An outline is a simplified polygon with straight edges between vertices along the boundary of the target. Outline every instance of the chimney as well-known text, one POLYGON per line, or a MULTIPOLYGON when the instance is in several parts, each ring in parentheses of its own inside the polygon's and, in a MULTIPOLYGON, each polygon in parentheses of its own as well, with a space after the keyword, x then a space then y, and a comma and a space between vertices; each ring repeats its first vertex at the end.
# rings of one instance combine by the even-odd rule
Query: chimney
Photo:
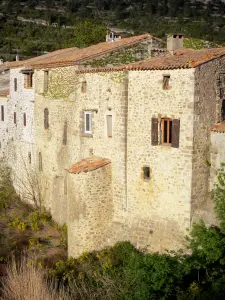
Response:
POLYGON ((182 49, 183 48, 184 36, 183 34, 175 34, 167 36, 167 49, 171 54, 175 53, 173 52, 179 49, 182 49))
POLYGON ((0 65, 4 64, 3 63, 3 59, 0 59, 0 65))
POLYGON ((19 55, 17 53, 16 57, 16 61, 19 61, 19 55))

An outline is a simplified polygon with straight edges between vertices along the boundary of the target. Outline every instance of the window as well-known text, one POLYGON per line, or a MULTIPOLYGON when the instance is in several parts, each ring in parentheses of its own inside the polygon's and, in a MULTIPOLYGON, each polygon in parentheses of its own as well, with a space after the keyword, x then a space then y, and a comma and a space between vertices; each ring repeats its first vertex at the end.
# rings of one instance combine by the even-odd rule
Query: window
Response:
POLYGON ((42 163, 42 154, 43 153, 39 152, 39 171, 42 171, 43 170, 42 163))
POLYGON ((25 128, 26 126, 26 113, 24 113, 23 116, 23 121, 25 128))
POLYGON ((107 136, 110 138, 112 138, 112 115, 108 115, 106 116, 107 128, 107 136))
POLYGON ((27 73, 25 74, 24 83, 24 87, 27 88, 31 88, 33 83, 32 76, 33 78, 33 73, 27 73))
POLYGON ((5 106, 1 105, 1 121, 4 121, 4 107, 5 106))
POLYGON ((92 113, 90 112, 84 112, 84 133, 86 133, 91 134, 92 132, 92 113))
POLYGON ((16 112, 14 112, 14 124, 17 124, 17 121, 16 112))
POLYGON ((49 112, 48 108, 45 108, 44 111, 44 129, 48 129, 49 127, 49 112))
POLYGON ((64 123, 63 138, 63 145, 66 145, 67 143, 67 122, 64 123))
POLYGON ((150 167, 145 166, 145 168, 144 166, 142 170, 143 174, 143 179, 147 181, 150 180, 150 167))
POLYGON ((165 118, 161 120, 161 124, 162 136, 161 134, 162 139, 162 141, 161 139, 162 144, 171 144, 172 140, 172 119, 166 118, 165 118))
POLYGON ((163 88, 164 90, 168 90, 168 89, 172 88, 171 83, 170 75, 163 75, 163 88))
POLYGON ((223 99, 221 109, 221 121, 225 121, 225 99, 223 99))
POLYGON ((161 119, 161 123, 159 125, 159 121, 158 118, 152 118, 151 137, 152 142, 152 146, 158 146, 161 142, 161 144, 170 146, 175 148, 179 148, 180 125, 180 120, 178 119, 164 118, 161 119), (160 135, 159 133, 159 126, 161 128, 160 135), (160 143, 159 141, 159 137, 160 136, 160 143))
POLYGON ((82 83, 81 89, 82 93, 86 93, 87 83, 88 82, 84 81, 82 83))
POLYGON ((30 165, 31 163, 31 152, 28 152, 28 159, 30 165))
POLYGON ((49 71, 44 71, 44 92, 47 92, 48 90, 48 82, 49 78, 48 80, 49 76, 49 71))
POLYGON ((14 78, 14 91, 17 91, 17 78, 14 78))

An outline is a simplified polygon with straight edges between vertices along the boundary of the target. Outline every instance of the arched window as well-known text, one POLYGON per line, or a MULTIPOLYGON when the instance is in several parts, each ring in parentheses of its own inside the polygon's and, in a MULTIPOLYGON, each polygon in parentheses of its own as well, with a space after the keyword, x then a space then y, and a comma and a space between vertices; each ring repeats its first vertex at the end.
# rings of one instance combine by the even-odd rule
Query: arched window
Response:
POLYGON ((225 121, 225 99, 223 99, 221 109, 221 121, 225 121))
POLYGON ((45 108, 44 111, 44 128, 47 129, 49 128, 49 112, 48 108, 45 108))

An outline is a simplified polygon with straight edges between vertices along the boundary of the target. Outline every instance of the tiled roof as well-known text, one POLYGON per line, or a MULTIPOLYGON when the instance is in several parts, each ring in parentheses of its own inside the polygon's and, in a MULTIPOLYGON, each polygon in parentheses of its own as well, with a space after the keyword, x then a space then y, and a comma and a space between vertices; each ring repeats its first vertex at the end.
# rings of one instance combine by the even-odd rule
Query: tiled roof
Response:
POLYGON ((94 156, 90 157, 89 157, 82 160, 73 165, 72 166, 71 168, 67 170, 70 173, 74 174, 78 174, 84 172, 86 173, 97 169, 102 167, 111 163, 112 162, 108 159, 94 156))
POLYGON ((156 56, 146 60, 127 65, 115 67, 109 67, 84 69, 75 71, 78 73, 83 73, 106 72, 114 71, 131 70, 166 70, 175 69, 194 68, 198 66, 215 58, 225 55, 225 46, 220 48, 215 48, 200 50, 184 49, 176 52, 174 55, 168 54, 164 56, 156 56))
POLYGON ((225 133, 225 121, 223 121, 223 122, 215 124, 211 127, 211 131, 214 132, 221 133, 225 133))
POLYGON ((9 89, 7 88, 8 89, 0 90, 0 97, 7 97, 9 94, 9 89))
POLYGON ((25 60, 9 62, 6 62, 0 65, 0 71, 3 70, 14 68, 22 67, 27 68, 31 68, 32 64, 39 62, 41 62, 44 60, 51 59, 49 58, 54 58, 63 53, 64 54, 68 52, 69 51, 74 51, 78 49, 77 47, 73 47, 73 48, 60 49, 49 53, 38 56, 25 60))
POLYGON ((68 52, 64 53, 63 52, 59 55, 55 57, 51 57, 33 64, 33 68, 46 68, 75 65, 87 60, 92 59, 101 55, 109 53, 113 51, 116 51, 122 48, 139 43, 153 37, 149 34, 145 34, 143 35, 135 36, 126 38, 122 38, 121 40, 113 42, 104 42, 93 45, 89 47, 75 50, 71 48, 68 52))

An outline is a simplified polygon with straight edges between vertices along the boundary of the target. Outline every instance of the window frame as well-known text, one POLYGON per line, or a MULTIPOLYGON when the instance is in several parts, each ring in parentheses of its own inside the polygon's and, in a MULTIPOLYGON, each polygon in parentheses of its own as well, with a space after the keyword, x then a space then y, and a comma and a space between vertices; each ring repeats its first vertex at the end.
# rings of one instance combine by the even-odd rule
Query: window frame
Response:
POLYGON ((84 111, 84 133, 87 134, 92 134, 92 112, 90 111, 84 111), (86 116, 88 115, 90 116, 90 120, 89 122, 90 126, 90 130, 86 130, 86 124, 87 126, 86 120, 86 116))
POLYGON ((172 133, 173 119, 171 118, 162 118, 161 121, 161 144, 164 145, 171 146, 172 144, 172 133), (164 137, 165 137, 164 130, 165 122, 167 122, 167 127, 166 140, 167 142, 163 141, 165 140, 164 137), (171 139, 170 137, 171 134, 171 139))

